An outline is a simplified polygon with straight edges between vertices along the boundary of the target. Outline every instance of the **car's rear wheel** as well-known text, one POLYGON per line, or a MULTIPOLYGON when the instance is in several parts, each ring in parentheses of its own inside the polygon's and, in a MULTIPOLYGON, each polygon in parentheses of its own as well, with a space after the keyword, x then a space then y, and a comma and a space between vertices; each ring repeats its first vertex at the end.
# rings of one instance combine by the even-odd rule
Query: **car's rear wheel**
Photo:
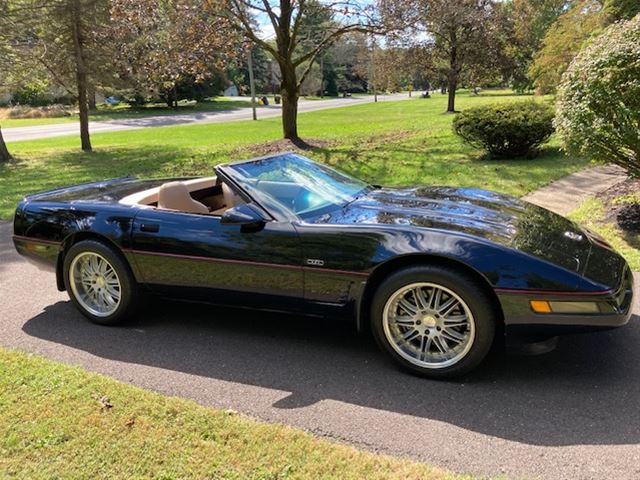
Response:
POLYGON ((374 336, 381 347, 402 367, 414 373, 433 378, 443 378, 461 375, 472 370, 485 358, 493 343, 497 313, 493 303, 483 287, 472 278, 456 269, 443 266, 419 266, 399 271, 387 278, 378 288, 372 306, 372 328, 374 336))
POLYGON ((103 243, 91 240, 86 240, 73 245, 65 255, 64 264, 64 278, 66 288, 71 300, 81 313, 94 322, 103 325, 112 325, 120 323, 130 316, 135 308, 137 301, 137 285, 128 266, 118 253, 103 243))

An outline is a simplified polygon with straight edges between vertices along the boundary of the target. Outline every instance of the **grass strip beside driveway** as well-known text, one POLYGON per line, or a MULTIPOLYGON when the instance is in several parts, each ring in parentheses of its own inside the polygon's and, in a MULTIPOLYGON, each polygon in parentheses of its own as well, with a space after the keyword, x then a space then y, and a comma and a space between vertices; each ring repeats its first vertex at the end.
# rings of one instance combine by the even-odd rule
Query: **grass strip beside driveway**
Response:
POLYGON ((618 252, 627 260, 632 271, 640 272, 640 234, 625 232, 617 225, 614 219, 608 218, 607 211, 607 200, 596 197, 587 200, 578 208, 569 214, 569 218, 575 221, 581 225, 594 231, 606 239, 613 247, 618 252))
POLYGON ((100 375, 20 352, 0 348, 0 477, 32 479, 68 478, 151 478, 174 479, 182 478, 267 479, 398 479, 459 480, 471 478, 455 475, 415 462, 359 451, 354 448, 329 442, 293 428, 260 422, 239 414, 206 408, 186 400, 164 396, 119 382, 100 375))

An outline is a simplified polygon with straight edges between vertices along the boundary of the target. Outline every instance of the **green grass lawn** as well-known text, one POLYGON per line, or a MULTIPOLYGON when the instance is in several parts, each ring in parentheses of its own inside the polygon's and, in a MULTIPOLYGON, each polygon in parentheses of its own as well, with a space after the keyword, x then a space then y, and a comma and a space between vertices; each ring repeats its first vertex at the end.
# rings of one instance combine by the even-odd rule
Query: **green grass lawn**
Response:
MULTIPOLYGON (((616 225, 615 221, 607 217, 607 201, 601 198, 591 198, 586 201, 577 209, 569 214, 569 218, 603 236, 627 261, 632 271, 636 272, 640 271, 640 235, 625 232, 616 225)), ((620 203, 624 203, 624 199, 617 199, 620 203)), ((640 198, 635 198, 636 203, 640 198)))
MULTIPOLYGON (((177 110, 169 108, 163 103, 153 103, 140 107, 133 107, 126 103, 113 106, 103 105, 98 106, 98 110, 90 114, 90 121, 100 121, 137 118, 141 118, 150 116, 183 114, 227 110, 233 110, 241 108, 249 108, 251 103, 247 100, 236 100, 229 98, 221 97, 215 99, 201 102, 181 101, 177 110)), ((0 119, 0 126, 4 128, 21 127, 74 122, 78 122, 78 114, 69 116, 45 118, 5 119, 0 119)))
MULTIPOLYGON (((446 95, 436 94, 433 98, 365 104, 300 114, 299 129, 303 137, 320 146, 307 153, 312 157, 371 182, 386 185, 430 184, 472 186, 496 190, 520 196, 586 166, 588 162, 580 158, 563 156, 554 140, 537 159, 493 160, 481 159, 481 152, 462 143, 451 131, 452 115, 445 114, 446 95)), ((268 143, 279 139, 281 135, 280 119, 272 119, 203 125, 177 126, 98 134, 91 136, 95 152, 87 154, 79 150, 79 138, 74 136, 15 143, 8 145, 18 160, 0 167, 0 218, 10 218, 16 203, 24 194, 59 186, 126 175, 149 177, 180 175, 210 175, 217 163, 244 158, 274 150, 268 143)), ((521 101, 527 97, 491 92, 478 96, 460 93, 457 103, 459 110, 483 103, 521 101)))
POLYGON ((106 377, 23 353, 0 349, 0 477, 22 479, 82 478, 93 479, 120 479, 143 478, 176 479, 197 478, 246 480, 305 479, 400 479, 450 480, 467 478, 432 468, 427 465, 376 454, 361 452, 351 447, 335 444, 289 427, 263 423, 239 414, 205 408, 186 400, 167 397, 112 380, 106 377))

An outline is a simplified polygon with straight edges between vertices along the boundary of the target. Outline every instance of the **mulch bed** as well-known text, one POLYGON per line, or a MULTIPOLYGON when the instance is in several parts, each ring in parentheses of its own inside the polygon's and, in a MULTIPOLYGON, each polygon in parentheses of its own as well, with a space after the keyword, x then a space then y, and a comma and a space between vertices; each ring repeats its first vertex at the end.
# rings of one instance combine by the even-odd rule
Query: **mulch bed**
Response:
MULTIPOLYGON (((299 141, 293 142, 287 139, 282 139, 250 146, 239 148, 232 153, 236 156, 246 156, 247 154, 253 156, 265 156, 290 151, 303 153, 305 152, 329 149, 339 146, 339 141, 335 140, 327 140, 310 138, 306 138, 299 141)), ((359 139, 358 146, 358 151, 363 151, 385 145, 402 142, 412 137, 416 136, 418 132, 407 130, 402 130, 382 133, 365 138, 359 139)))
POLYGON ((623 197, 630 197, 640 192, 640 179, 629 179, 601 193, 596 197, 602 200, 606 207, 606 215, 605 219, 610 222, 614 222, 625 231, 632 233, 640 233, 640 202, 626 203, 616 202, 616 199, 623 197))
POLYGON ((254 156, 263 156, 290 151, 298 151, 302 152, 319 149, 327 148, 331 146, 332 142, 326 140, 314 139, 307 139, 294 142, 287 139, 278 140, 254 145, 250 147, 241 147, 236 153, 248 153, 254 156))

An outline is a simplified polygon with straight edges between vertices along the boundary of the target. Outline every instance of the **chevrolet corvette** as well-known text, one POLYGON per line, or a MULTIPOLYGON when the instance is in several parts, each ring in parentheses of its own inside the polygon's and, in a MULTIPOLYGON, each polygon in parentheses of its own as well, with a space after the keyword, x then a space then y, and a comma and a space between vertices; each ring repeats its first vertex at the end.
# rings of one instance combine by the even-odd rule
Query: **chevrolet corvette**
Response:
POLYGON ((383 351, 404 368, 426 377, 439 378, 463 374, 479 365, 498 338, 522 335, 553 336, 561 333, 613 328, 629 322, 634 279, 624 259, 599 236, 556 214, 513 197, 480 189, 427 186, 392 188, 371 185, 291 152, 218 166, 210 177, 141 180, 129 177, 67 187, 26 196, 16 208, 13 243, 21 255, 56 272, 58 290, 67 291, 73 304, 93 322, 111 326, 132 317, 143 295, 150 294, 179 299, 325 317, 340 317, 354 322, 359 330, 370 329, 383 351))

